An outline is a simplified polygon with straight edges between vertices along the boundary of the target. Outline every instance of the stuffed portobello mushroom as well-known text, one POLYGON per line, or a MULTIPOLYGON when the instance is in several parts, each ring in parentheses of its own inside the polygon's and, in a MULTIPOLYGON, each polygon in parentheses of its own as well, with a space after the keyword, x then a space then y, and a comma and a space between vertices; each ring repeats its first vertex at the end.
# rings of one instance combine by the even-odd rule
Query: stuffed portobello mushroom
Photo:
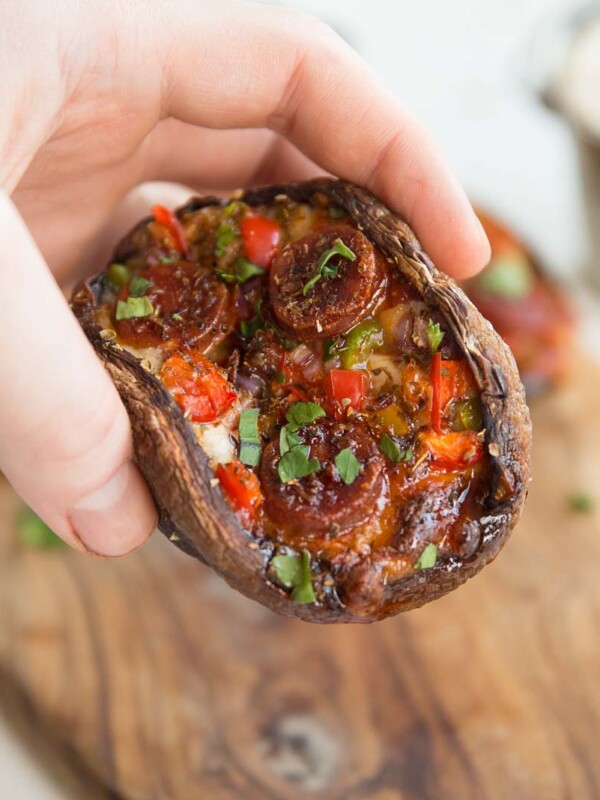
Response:
POLYGON ((211 566, 238 590, 278 612, 317 622, 369 622, 419 606, 457 587, 495 557, 520 515, 529 482, 531 430, 524 392, 510 351, 453 281, 436 270, 408 226, 367 191, 345 182, 326 179, 239 192, 229 202, 213 197, 194 199, 175 213, 159 205, 123 239, 105 271, 78 287, 71 302, 78 319, 120 392, 131 419, 136 457, 159 509, 161 531, 180 548, 211 566))

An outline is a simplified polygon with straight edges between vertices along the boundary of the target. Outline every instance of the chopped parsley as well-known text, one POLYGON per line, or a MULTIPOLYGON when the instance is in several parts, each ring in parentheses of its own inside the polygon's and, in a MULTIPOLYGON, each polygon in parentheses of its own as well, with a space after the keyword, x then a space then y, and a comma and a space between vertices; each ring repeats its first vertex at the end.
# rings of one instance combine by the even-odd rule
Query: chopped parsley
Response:
POLYGON ((58 549, 66 547, 66 543, 55 534, 32 510, 27 507, 23 507, 19 513, 17 521, 17 534, 21 543, 26 546, 41 549, 58 549))
POLYGON ((329 215, 331 219, 339 219, 344 216, 345 212, 342 208, 334 206, 329 206, 329 215))
POLYGON ((180 322, 184 322, 184 319, 181 313, 177 312, 177 313, 172 314, 172 319, 177 321, 180 322))
POLYGON ((439 323, 434 323, 430 318, 427 328, 427 334, 431 355, 434 355, 437 351, 445 335, 441 328, 439 323))
POLYGON ((159 260, 159 263, 164 264, 174 263, 180 260, 180 256, 161 256, 159 260))
POLYGON ((244 464, 250 466, 258 466, 262 451, 262 446, 260 436, 258 429, 258 420, 259 412, 258 408, 244 409, 240 414, 239 429, 240 445, 239 460, 244 464))
POLYGON ((243 319, 240 323, 240 330, 243 337, 248 339, 252 337, 257 331, 263 327, 263 320, 257 317, 252 320, 248 321, 243 319))
POLYGON ((283 372, 279 370, 278 369, 275 373, 275 381, 282 384, 286 382, 286 378, 283 372))
POLYGON ((417 560, 414 566, 415 570, 420 570, 433 568, 436 565, 438 552, 437 547, 434 543, 428 543, 417 560))
POLYGON ((595 505, 594 497, 584 492, 579 491, 571 494, 568 498, 568 505, 571 510, 580 513, 589 513, 594 509, 595 505))
POLYGON ((254 308, 256 316, 250 320, 241 320, 240 325, 240 330, 244 338, 250 338, 260 329, 264 327, 264 318, 262 314, 262 297, 255 303, 254 308))
POLYGON ((281 457, 278 466, 278 474, 282 483, 285 483, 308 476, 320 470, 321 466, 317 458, 309 458, 310 448, 308 445, 297 444, 293 447, 281 457))
POLYGON ((347 348, 345 342, 339 340, 340 339, 327 339, 324 341, 323 352, 323 361, 325 362, 336 356, 344 353, 347 348))
POLYGON ((231 243, 236 237, 236 232, 232 226, 225 224, 221 224, 216 231, 215 254, 218 258, 222 257, 231 243))
POLYGON ((381 452, 389 458, 392 462, 397 463, 410 461, 413 456, 412 448, 408 448, 406 451, 403 451, 395 440, 389 435, 384 433, 381 438, 379 445, 381 452))
POLYGON ((337 238, 331 248, 322 253, 317 263, 315 275, 303 286, 302 293, 305 297, 309 293, 313 286, 322 278, 332 278, 338 275, 338 266, 329 266, 329 262, 336 254, 351 261, 357 260, 354 252, 348 247, 344 243, 340 238, 337 238))
POLYGON ((282 426, 280 433, 280 438, 279 442, 280 446, 280 455, 283 456, 294 447, 300 444, 300 439, 296 434, 289 430, 287 426, 282 426))
POLYGON ((117 301, 115 317, 117 321, 126 319, 139 318, 149 316, 155 311, 148 297, 143 297, 129 297, 126 301, 121 300, 117 301))
POLYGON ((362 465, 360 461, 356 457, 351 447, 347 447, 339 452, 335 458, 335 464, 343 482, 348 485, 352 484, 360 472, 362 465))
POLYGON ((233 272, 228 272, 219 269, 215 269, 215 273, 219 279, 227 283, 236 283, 241 284, 255 276, 261 276, 266 274, 266 270, 243 258, 239 258, 234 265, 233 272))
POLYGON ((300 555, 277 555, 271 561, 271 565, 279 582, 284 586, 292 589, 291 600, 300 604, 315 603, 316 597, 312 581, 310 566, 311 558, 308 551, 303 550, 300 555))
POLYGON ((235 273, 241 284, 253 276, 261 276, 266 274, 266 270, 244 258, 240 258, 236 262, 234 267, 235 273))
POLYGON ((134 275, 131 280, 129 288, 129 292, 131 297, 142 297, 146 292, 151 285, 151 281, 148 280, 138 275, 134 275))
POLYGON ((326 415, 325 409, 312 402, 297 402, 290 406, 286 413, 286 417, 288 421, 288 427, 290 431, 295 431, 302 427, 311 423, 317 419, 326 415))

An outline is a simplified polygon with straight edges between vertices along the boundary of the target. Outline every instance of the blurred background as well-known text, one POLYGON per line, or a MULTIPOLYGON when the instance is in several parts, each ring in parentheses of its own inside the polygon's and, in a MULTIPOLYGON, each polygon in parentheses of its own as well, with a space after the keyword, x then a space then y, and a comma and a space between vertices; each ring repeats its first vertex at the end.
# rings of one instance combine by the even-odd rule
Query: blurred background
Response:
POLYGON ((320 15, 363 55, 383 80, 441 142, 470 196, 526 236, 552 268, 567 273, 580 266, 586 255, 586 238, 575 143, 565 122, 541 103, 538 92, 557 75, 573 19, 594 5, 573 0, 472 0, 401 2, 347 0, 298 0, 287 4, 320 15))
MULTIPOLYGON (((581 307, 585 343, 599 343, 597 308, 589 298, 598 251, 594 242, 595 196, 593 177, 596 169, 594 127, 600 108, 600 38, 591 38, 580 61, 572 46, 580 37, 582 23, 600 6, 569 0, 373 0, 295 0, 286 4, 318 14, 360 52, 382 79, 442 144, 472 200, 516 232, 537 255, 548 272, 565 280, 578 276, 574 292, 581 307)), ((13 725, 6 725, 0 720, 0 797, 28 800, 57 800, 66 796, 61 785, 49 779, 26 744, 15 737, 13 725)), ((510 781, 495 794, 463 793, 461 797, 525 798, 600 797, 597 775, 584 785, 573 778, 562 786, 549 780, 547 792, 521 794, 510 781)), ((515 592, 517 616, 527 607, 517 603, 533 597, 540 603, 548 582, 542 573, 539 584, 532 580, 519 583, 505 570, 488 582, 489 591, 515 592)), ((538 734, 533 706, 530 720, 518 712, 514 730, 503 716, 511 737, 520 725, 523 746, 538 734)), ((597 716, 588 720, 585 735, 573 748, 589 746, 600 732, 597 716)), ((581 662, 598 674, 597 650, 591 650, 581 649, 581 662)), ((378 799, 435 797, 433 793, 404 794, 392 790, 376 795, 378 799)), ((533 769, 547 774, 548 765, 540 744, 533 769)), ((465 647, 461 637, 443 643, 428 642, 432 648, 465 647)), ((484 720, 482 726, 504 741, 497 720, 484 720)), ((535 558, 534 547, 526 544, 512 557, 535 558)), ((523 676, 521 701, 526 705, 529 678, 523 676)), ((582 596, 582 602, 598 609, 597 597, 582 596)), ((551 555, 546 566, 560 568, 560 557, 551 555)), ((512 636, 512 622, 504 620, 506 637, 512 636)), ((376 796, 365 792, 352 795, 353 800, 376 796)), ((596 544, 594 553, 586 549, 586 559, 600 556, 596 544)), ((466 646, 476 653, 479 645, 471 638, 466 646)), ((515 755, 515 774, 525 768, 515 755)), ((418 611, 413 619, 424 621, 427 611, 418 611)), ((588 707, 591 701, 584 693, 581 709, 588 707)), ((591 626, 586 634, 597 639, 597 630, 591 626)), ((305 787, 307 797, 314 791, 309 781, 305 787)), ((547 518, 537 528, 546 531, 547 518)), ((559 688, 564 673, 557 671, 559 688)), ((565 642, 553 642, 560 650, 565 642)))

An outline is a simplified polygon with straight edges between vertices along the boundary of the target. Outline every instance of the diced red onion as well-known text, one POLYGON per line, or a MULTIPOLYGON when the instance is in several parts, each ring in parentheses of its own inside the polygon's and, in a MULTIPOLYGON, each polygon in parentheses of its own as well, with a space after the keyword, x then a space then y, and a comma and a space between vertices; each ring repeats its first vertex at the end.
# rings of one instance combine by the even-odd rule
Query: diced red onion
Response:
POLYGON ((259 275, 253 277, 246 281, 242 285, 242 291, 246 296, 256 289, 260 289, 263 284, 263 277, 259 275))
POLYGON ((313 353, 311 349, 304 344, 300 344, 289 353, 289 357, 290 361, 300 368, 306 380, 313 381, 320 373, 322 369, 322 362, 320 358, 313 353))
POLYGON ((289 352, 289 360, 293 363, 300 367, 304 366, 314 355, 308 346, 304 344, 301 344, 289 352))
POLYGON ((248 301, 241 291, 237 293, 235 303, 237 312, 242 319, 248 319, 251 315, 251 307, 248 301))
POLYGON ((257 395, 265 388, 263 379, 255 375, 251 375, 238 371, 236 379, 236 385, 244 389, 253 395, 257 395))

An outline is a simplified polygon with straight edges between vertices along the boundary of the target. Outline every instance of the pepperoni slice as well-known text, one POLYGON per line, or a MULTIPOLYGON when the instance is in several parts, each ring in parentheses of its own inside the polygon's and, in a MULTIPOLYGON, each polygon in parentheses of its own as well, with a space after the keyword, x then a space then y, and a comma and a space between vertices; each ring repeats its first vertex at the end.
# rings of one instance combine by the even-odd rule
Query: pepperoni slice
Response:
POLYGON ((327 533, 334 535, 364 522, 373 514, 375 504, 384 489, 383 461, 374 440, 366 430, 357 424, 347 424, 329 421, 322 421, 297 432, 302 443, 310 445, 310 457, 319 459, 321 470, 308 476, 289 483, 281 483, 277 468, 280 458, 279 441, 272 441, 265 449, 261 463, 261 483, 263 490, 265 511, 274 523, 303 536, 318 536, 327 533), (350 446, 362 466, 360 472, 351 484, 344 483, 335 465, 335 458, 339 452, 350 446))
MULTIPOLYGON (((151 302, 155 313, 151 316, 116 321, 115 326, 119 337, 126 343, 136 347, 148 347, 157 346, 169 340, 190 345, 196 349, 205 352, 222 340, 233 327, 233 310, 230 293, 225 284, 218 280, 210 269, 188 261, 179 261, 149 266, 140 276, 151 282, 145 294, 151 302)), ((120 291, 118 299, 125 300, 129 295, 129 284, 120 291)))
POLYGON ((290 334, 304 340, 324 339, 347 331, 367 315, 379 301, 385 289, 387 268, 384 258, 361 232, 348 225, 339 224, 326 226, 287 245, 275 259, 271 268, 269 287, 271 302, 279 325, 290 334), (333 246, 338 238, 357 256, 354 261, 336 254, 328 262, 328 267, 337 268, 337 276, 322 276, 305 295, 302 290, 317 273, 319 258, 333 246))

